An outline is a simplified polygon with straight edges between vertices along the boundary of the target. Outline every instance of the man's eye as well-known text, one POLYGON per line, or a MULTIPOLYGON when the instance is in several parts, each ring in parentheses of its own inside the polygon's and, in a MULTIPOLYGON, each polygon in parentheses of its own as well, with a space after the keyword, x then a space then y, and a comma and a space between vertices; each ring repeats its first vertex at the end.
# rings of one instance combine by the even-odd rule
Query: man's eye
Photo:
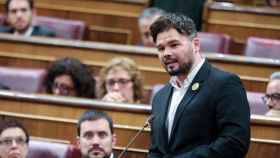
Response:
POLYGON ((84 138, 89 139, 93 137, 93 134, 91 133, 85 133, 83 136, 84 138))
POLYGON ((173 48, 178 46, 178 44, 174 43, 174 44, 169 45, 173 48))
POLYGON ((100 138, 105 138, 107 135, 107 133, 105 132, 99 132, 98 134, 100 138))

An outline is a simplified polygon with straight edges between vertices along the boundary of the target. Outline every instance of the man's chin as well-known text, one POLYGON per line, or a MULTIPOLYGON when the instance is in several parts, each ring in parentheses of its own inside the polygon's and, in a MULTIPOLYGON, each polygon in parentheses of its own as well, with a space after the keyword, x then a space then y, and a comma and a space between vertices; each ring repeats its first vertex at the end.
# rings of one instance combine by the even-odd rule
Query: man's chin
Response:
POLYGON ((23 32, 27 31, 29 27, 27 26, 16 26, 15 29, 16 30, 19 32, 23 32))
POLYGON ((181 74, 182 72, 179 70, 169 70, 171 69, 167 70, 167 72, 168 72, 170 76, 176 76, 181 74))

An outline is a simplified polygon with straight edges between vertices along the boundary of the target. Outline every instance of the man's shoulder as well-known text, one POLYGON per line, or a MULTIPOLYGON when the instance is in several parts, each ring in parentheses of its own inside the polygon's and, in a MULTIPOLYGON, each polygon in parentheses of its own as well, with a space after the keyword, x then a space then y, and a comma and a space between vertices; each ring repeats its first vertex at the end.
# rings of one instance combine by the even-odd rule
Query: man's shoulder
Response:
POLYGON ((51 37, 55 37, 55 32, 46 27, 37 25, 35 26, 34 26, 32 34, 32 36, 42 36, 51 37))
POLYGON ((239 78, 236 74, 226 71, 223 70, 215 67, 213 66, 212 65, 211 71, 211 75, 217 79, 222 80, 224 80, 232 78, 240 80, 239 79, 239 78))

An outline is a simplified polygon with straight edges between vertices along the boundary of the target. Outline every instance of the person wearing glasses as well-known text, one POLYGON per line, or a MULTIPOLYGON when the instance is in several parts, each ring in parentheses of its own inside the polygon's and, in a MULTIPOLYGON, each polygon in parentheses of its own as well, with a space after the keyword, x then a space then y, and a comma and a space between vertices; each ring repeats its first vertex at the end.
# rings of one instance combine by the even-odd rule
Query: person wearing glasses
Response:
POLYGON ((1 120, 0 123, 0 157, 3 158, 27 158, 28 151, 29 135, 27 131, 23 125, 18 122, 14 120, 1 120))
POLYGON ((45 80, 46 90, 47 93, 55 95, 70 96, 89 98, 95 98, 95 85, 96 83, 94 78, 92 74, 87 67, 78 60, 79 59, 72 58, 66 57, 68 58, 63 58, 56 61, 49 67, 45 80))
POLYGON ((275 72, 270 76, 270 80, 267 86, 266 93, 264 97, 262 98, 264 102, 269 109, 269 110, 265 115, 267 116, 280 117, 280 72, 275 72))
POLYGON ((108 63, 100 72, 100 77, 98 93, 99 98, 100 98, 105 101, 121 102, 132 103, 140 103, 143 93, 143 84, 142 77, 135 62, 128 58, 119 57, 121 58, 114 58, 110 61, 108 63))

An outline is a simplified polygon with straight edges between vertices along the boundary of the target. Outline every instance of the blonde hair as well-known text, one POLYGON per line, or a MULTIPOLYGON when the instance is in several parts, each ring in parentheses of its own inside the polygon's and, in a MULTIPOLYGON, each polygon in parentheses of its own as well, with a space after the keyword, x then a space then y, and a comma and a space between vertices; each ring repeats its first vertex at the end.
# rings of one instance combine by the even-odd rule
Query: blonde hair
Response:
POLYGON ((102 99, 107 92, 106 87, 106 83, 105 81, 109 71, 112 70, 119 68, 120 68, 128 72, 128 73, 131 78, 132 83, 133 81, 133 98, 134 102, 138 102, 142 99, 143 95, 143 80, 140 72, 135 62, 132 60, 128 58, 122 57, 116 57, 118 58, 114 58, 108 62, 108 63, 105 67, 101 69, 99 76, 100 78, 98 86, 98 97, 102 99))

